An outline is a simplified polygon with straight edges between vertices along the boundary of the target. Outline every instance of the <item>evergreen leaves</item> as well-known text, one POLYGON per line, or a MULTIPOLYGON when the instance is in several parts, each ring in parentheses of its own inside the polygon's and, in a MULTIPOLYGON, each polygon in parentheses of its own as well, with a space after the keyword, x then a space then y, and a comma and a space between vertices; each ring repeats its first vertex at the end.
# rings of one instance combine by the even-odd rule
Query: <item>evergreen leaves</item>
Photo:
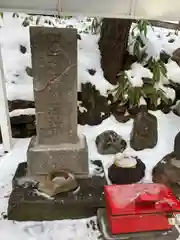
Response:
POLYGON ((133 55, 137 56, 138 61, 152 72, 152 78, 148 82, 144 81, 142 87, 133 87, 125 71, 118 75, 119 79, 118 84, 114 89, 112 93, 114 97, 114 101, 121 101, 121 103, 126 104, 128 101, 129 107, 138 107, 140 103, 141 98, 149 100, 150 104, 156 107, 158 104, 162 103, 168 104, 169 99, 166 97, 166 93, 161 89, 161 85, 164 90, 164 86, 161 82, 162 77, 167 78, 167 69, 165 63, 159 59, 150 58, 147 61, 146 46, 144 41, 147 37, 148 28, 152 26, 147 22, 149 21, 139 20, 136 25, 132 30, 131 34, 133 41, 131 44, 133 44, 133 55))

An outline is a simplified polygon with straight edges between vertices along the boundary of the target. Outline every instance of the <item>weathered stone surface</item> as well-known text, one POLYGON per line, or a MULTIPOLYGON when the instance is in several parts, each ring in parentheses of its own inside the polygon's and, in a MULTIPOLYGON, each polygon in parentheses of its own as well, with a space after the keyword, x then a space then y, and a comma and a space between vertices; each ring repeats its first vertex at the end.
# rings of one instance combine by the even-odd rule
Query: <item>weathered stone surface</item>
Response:
POLYGON ((116 132, 109 130, 107 131, 106 131, 97 136, 96 141, 96 145, 99 153, 103 155, 108 154, 115 154, 124 151, 127 145, 126 141, 119 135, 116 132))
MULTIPOLYGON (((161 101, 159 105, 157 107, 156 105, 151 103, 150 98, 146 98, 147 106, 148 109, 154 111, 160 110, 165 114, 169 113, 172 109, 172 105, 174 105, 176 101, 176 100, 172 102, 172 100, 171 99, 167 99, 167 103, 166 103, 162 101, 161 101)), ((171 87, 173 86, 169 84, 167 85, 166 86, 171 88, 175 90, 175 87, 171 87)))
POLYGON ((82 136, 76 144, 68 143, 64 143, 56 145, 41 145, 37 144, 35 137, 31 140, 27 154, 28 170, 29 176, 48 174, 54 171, 57 171, 62 169, 66 169, 74 173, 78 177, 84 177, 89 175, 88 153, 87 148, 86 138, 82 136))
POLYGON ((27 67, 26 68, 26 72, 28 76, 32 77, 33 76, 32 69, 33 68, 27 67))
POLYGON ((131 115, 128 113, 127 109, 127 105, 122 105, 121 103, 117 102, 114 103, 113 101, 112 104, 111 103, 110 108, 111 112, 115 118, 118 122, 124 123, 130 120, 131 119, 131 115))
MULTIPOLYGON (((77 179, 78 183, 80 187, 76 193, 72 192, 64 193, 60 194, 53 198, 49 198, 42 195, 37 192, 36 185, 30 184, 23 185, 21 186, 16 184, 17 180, 14 183, 14 188, 9 200, 8 215, 8 220, 27 221, 40 221, 57 220, 66 218, 69 219, 87 217, 93 216, 97 214, 97 209, 104 206, 104 185, 107 184, 105 178, 97 176, 92 176, 92 178, 81 179, 77 179)), ((22 169, 17 170, 17 176, 15 175, 14 179, 18 178, 22 178, 26 176, 26 165, 24 162, 23 165, 18 167, 22 169)))
POLYGON ((173 82, 171 79, 169 81, 170 83, 166 85, 165 86, 165 87, 169 87, 175 90, 176 94, 176 97, 173 103, 173 106, 179 99, 180 101, 180 84, 178 83, 173 82))
POLYGON ((46 194, 51 197, 57 196, 59 194, 66 192, 77 191, 79 187, 75 175, 70 172, 66 170, 60 170, 57 172, 55 172, 50 175, 47 178, 47 176, 43 179, 39 179, 38 188, 39 191, 46 194))
POLYGON ((112 113, 121 114, 125 114, 127 109, 127 105, 125 104, 121 104, 121 102, 120 101, 116 102, 113 102, 113 100, 112 96, 108 96, 111 98, 108 100, 112 101, 111 106, 110 104, 110 109, 112 113))
POLYGON ((31 123, 29 124, 34 123, 35 123, 35 115, 20 115, 18 116, 14 116, 10 118, 11 120, 11 125, 13 126, 17 125, 26 124, 31 123))
POLYGON ((161 52, 160 55, 160 60, 167 64, 169 59, 170 59, 171 56, 165 52, 161 52))
POLYGON ((79 177, 84 177, 89 175, 88 154, 87 144, 85 138, 77 136, 77 91, 76 87, 77 83, 77 31, 74 29, 63 29, 51 28, 31 27, 31 33, 32 65, 33 69, 35 102, 36 112, 36 117, 37 139, 32 139, 27 153, 28 171, 29 176, 33 176, 41 174, 48 174, 55 170, 66 169, 72 172, 79 177))
POLYGON ((31 137, 36 135, 35 115, 18 115, 20 116, 15 116, 10 118, 12 131, 12 137, 15 138, 24 138, 31 137))
POLYGON ((129 114, 125 115, 127 114, 119 114, 115 113, 113 114, 116 120, 121 123, 125 123, 131 119, 131 115, 129 114))
POLYGON ((180 160, 180 131, 176 136, 174 140, 174 154, 177 160, 180 160))
POLYGON ((154 183, 160 183, 164 184, 172 189, 172 190, 177 197, 180 197, 180 160, 177 160, 175 156, 174 152, 173 152, 163 157, 163 159, 157 163, 152 172, 152 179, 154 183))
POLYGON ((32 108, 36 107, 34 105, 34 101, 22 100, 20 100, 16 99, 18 100, 8 101, 9 111, 12 111, 16 109, 21 109, 32 108))
POLYGON ((116 235, 112 235, 109 229, 106 214, 105 209, 99 209, 97 215, 99 225, 103 240, 119 240, 123 239, 136 240, 145 240, 143 239, 150 240, 175 240, 178 238, 179 234, 178 230, 174 226, 171 230, 165 231, 158 231, 135 233, 122 234, 116 235))
POLYGON ((171 59, 174 61, 180 66, 180 48, 179 48, 174 51, 171 59))
POLYGON ((158 107, 158 109, 159 109, 165 114, 167 114, 171 112, 172 108, 172 102, 170 99, 171 102, 168 104, 162 102, 158 107))
POLYGON ((176 106, 174 107, 173 112, 178 116, 180 116, 180 102, 177 102, 176 106))
POLYGON ((137 162, 136 167, 132 168, 127 168, 116 166, 116 164, 114 163, 109 167, 108 172, 108 176, 112 184, 130 184, 139 182, 145 175, 145 165, 141 160, 136 157, 135 158, 137 162))
POLYGON ((152 148, 156 146, 158 138, 157 125, 157 120, 155 116, 147 112, 143 111, 141 111, 141 112, 137 114, 134 120, 133 127, 131 134, 130 144, 132 148, 138 151, 139 150, 147 149, 148 148, 152 148))
POLYGON ((62 143, 77 143, 77 91, 76 93, 77 85, 77 31, 74 29, 65 29, 33 27, 30 29, 31 39, 32 61, 32 65, 34 81, 34 89, 36 113, 37 129, 37 142, 40 144, 48 144, 50 145, 62 143))
POLYGON ((82 84, 81 90, 82 91, 78 93, 78 99, 80 103, 78 107, 78 123, 82 125, 88 124, 89 125, 97 125, 101 123, 102 121, 110 116, 110 109, 108 105, 108 101, 106 97, 102 96, 98 90, 96 90, 95 86, 90 83, 85 83, 87 84, 82 84))
MULTIPOLYGON (((10 118, 12 133, 12 137, 15 138, 26 138, 31 137, 36 135, 35 117, 35 115, 18 115, 20 116, 15 116, 10 118)), ((0 130, 0 143, 2 143, 2 139, 1 132, 0 130)))

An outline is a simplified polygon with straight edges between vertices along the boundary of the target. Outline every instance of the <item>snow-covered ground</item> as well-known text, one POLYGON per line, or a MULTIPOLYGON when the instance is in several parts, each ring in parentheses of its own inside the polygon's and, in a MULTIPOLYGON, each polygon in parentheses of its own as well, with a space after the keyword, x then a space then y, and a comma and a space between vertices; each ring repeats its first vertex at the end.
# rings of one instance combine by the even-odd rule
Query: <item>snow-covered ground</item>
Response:
MULTIPOLYGON (((90 240, 97 240, 101 234, 97 230, 93 230, 92 223, 97 219, 94 217, 90 219, 58 221, 52 222, 33 222, 19 223, 2 219, 6 215, 8 199, 11 189, 11 181, 17 166, 19 162, 26 161, 26 153, 29 139, 16 139, 13 151, 4 155, 1 145, 0 152, 0 211, 1 215, 0 226, 0 239, 13 240, 19 240, 23 239, 28 240, 81 240, 85 239, 90 240)), ((113 130, 122 136, 127 141, 128 146, 125 152, 138 157, 146 164, 146 175, 143 182, 151 182, 151 170, 162 157, 173 150, 173 146, 174 138, 180 130, 180 118, 172 113, 165 115, 161 111, 151 112, 158 118, 158 143, 155 148, 136 152, 129 145, 130 132, 132 128, 133 119, 125 123, 118 123, 112 115, 98 126, 78 126, 78 131, 86 135, 89 149, 89 159, 94 160, 102 159, 106 170, 113 160, 113 155, 103 156, 98 153, 95 144, 96 136, 106 130, 113 130)), ((2 51, 4 64, 5 74, 7 80, 6 85, 9 100, 21 99, 24 100, 33 100, 32 82, 32 78, 27 75, 25 71, 26 67, 31 67, 31 60, 29 38, 29 27, 22 27, 22 23, 25 17, 23 14, 18 17, 12 17, 12 13, 4 14, 3 26, 0 30, 0 42, 2 46, 2 51), (24 54, 20 52, 20 45, 24 46, 28 50, 24 54)), ((52 20, 51 26, 64 27, 68 25, 72 25, 76 27, 81 34, 82 40, 78 41, 78 90, 80 87, 81 83, 90 82, 95 85, 102 95, 106 95, 108 90, 113 86, 104 79, 102 70, 100 66, 100 54, 98 49, 97 42, 99 36, 85 33, 89 31, 89 27, 91 23, 91 19, 81 18, 61 19, 57 22, 48 17, 39 19, 35 17, 30 24, 35 25, 39 20, 39 25, 49 26, 48 21, 52 20), (92 77, 87 71, 87 69, 96 69, 96 74, 92 77)), ((176 49, 180 47, 180 37, 176 35, 173 31, 171 35, 168 34, 169 30, 155 29, 155 32, 149 31, 149 54, 157 55, 162 50, 166 50, 170 55, 176 49), (174 39, 173 43, 168 42, 170 39, 174 39)), ((180 82, 180 67, 175 63, 169 62, 167 65, 169 77, 176 82, 180 82)), ((22 114, 34 114, 34 109, 28 109, 24 110, 16 110, 10 113, 11 116, 16 116, 22 114)), ((137 72, 137 65, 132 72, 141 77, 147 74, 141 66, 137 72)))

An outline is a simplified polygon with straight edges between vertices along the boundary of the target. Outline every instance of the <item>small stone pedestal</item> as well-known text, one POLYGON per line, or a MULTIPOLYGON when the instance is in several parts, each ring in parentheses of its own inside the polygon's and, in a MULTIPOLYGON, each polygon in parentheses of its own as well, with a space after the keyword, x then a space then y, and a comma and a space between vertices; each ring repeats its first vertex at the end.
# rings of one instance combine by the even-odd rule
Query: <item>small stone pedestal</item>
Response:
POLYGON ((91 212, 91 215, 95 214, 94 210, 103 205, 103 187, 106 182, 104 177, 102 178, 98 176, 94 177, 89 177, 88 150, 86 140, 84 136, 77 136, 77 39, 77 33, 75 29, 64 29, 50 28, 32 27, 30 30, 32 57, 32 65, 34 81, 34 92, 36 112, 36 127, 37 137, 32 138, 27 152, 27 168, 24 164, 24 169, 20 171, 23 167, 19 166, 18 172, 22 172, 21 176, 15 175, 15 179, 21 178, 42 179, 53 172, 57 172, 64 169, 74 174, 80 186, 80 191, 76 194, 61 194, 53 199, 48 199, 41 197, 34 193, 36 186, 28 183, 22 187, 16 184, 13 184, 14 189, 10 197, 8 211, 8 218, 12 220, 37 220, 41 221, 46 220, 53 220, 66 218, 64 213, 67 211, 68 218, 73 218, 70 213, 76 212, 76 218, 81 217, 83 212, 91 212))
POLYGON ((85 218, 93 216, 97 214, 97 209, 104 206, 104 186, 106 183, 104 177, 96 176, 89 178, 81 178, 77 179, 78 183, 80 187, 76 193, 72 192, 64 193, 58 195, 53 198, 49 198, 45 195, 38 192, 36 186, 36 182, 23 180, 27 173, 27 163, 21 163, 18 168, 13 179, 13 191, 10 198, 9 202, 8 211, 8 220, 25 221, 46 221, 66 219, 72 219, 85 218))

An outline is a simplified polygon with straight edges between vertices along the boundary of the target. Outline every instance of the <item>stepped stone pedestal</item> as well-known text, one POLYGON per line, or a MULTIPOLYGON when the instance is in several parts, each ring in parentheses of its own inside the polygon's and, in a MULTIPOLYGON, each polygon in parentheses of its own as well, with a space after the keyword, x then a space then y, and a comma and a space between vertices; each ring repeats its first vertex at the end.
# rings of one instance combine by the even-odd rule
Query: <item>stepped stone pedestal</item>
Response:
MULTIPOLYGON (((88 213, 94 214, 95 209, 104 205, 103 196, 103 187, 106 182, 104 177, 97 176, 91 177, 89 173, 88 149, 85 137, 77 135, 77 33, 75 29, 64 29, 50 28, 32 27, 30 30, 30 39, 31 43, 34 92, 36 113, 36 126, 37 136, 31 139, 27 153, 27 163, 19 165, 13 181, 13 191, 10 197, 8 211, 8 218, 15 220, 49 220, 62 219, 66 215, 62 214, 62 209, 68 209, 68 217, 72 217, 73 209, 76 208, 75 199, 79 200, 78 206, 83 205, 84 214, 86 215, 86 207, 88 213), (37 180, 46 177, 53 172, 60 171, 64 169, 74 174, 80 187, 79 195, 66 194, 57 196, 52 200, 48 200, 44 197, 39 197, 35 192, 37 193, 36 184, 31 184, 33 182, 25 179, 37 180), (24 179, 23 185, 20 185, 18 179, 24 179)), ((78 210, 74 216, 78 218, 78 210)))

